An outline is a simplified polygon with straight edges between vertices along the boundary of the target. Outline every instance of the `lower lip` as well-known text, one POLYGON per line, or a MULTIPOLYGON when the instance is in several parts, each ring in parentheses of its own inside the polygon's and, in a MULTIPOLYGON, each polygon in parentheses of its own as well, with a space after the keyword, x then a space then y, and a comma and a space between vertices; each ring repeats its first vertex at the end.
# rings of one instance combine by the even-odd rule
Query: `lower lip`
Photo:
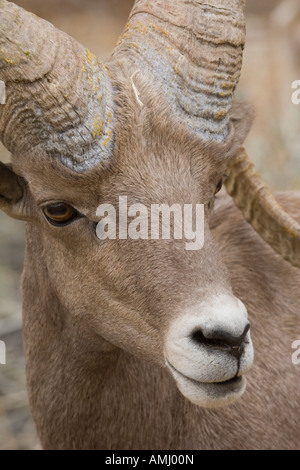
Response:
POLYGON ((180 376, 184 379, 192 382, 196 384, 203 385, 207 384, 208 385, 213 385, 228 386, 235 385, 241 382, 242 380, 242 376, 236 376, 230 379, 223 381, 217 382, 219 381, 211 382, 204 382, 198 381, 187 376, 186 376, 180 372, 167 360, 166 361, 167 365, 171 370, 173 372, 179 375, 180 376))
POLYGON ((217 382, 199 382, 184 375, 176 369, 167 361, 166 361, 169 368, 170 369, 179 389, 186 398, 199 406, 215 408, 228 405, 235 401, 243 394, 246 386, 246 380, 243 376, 235 377, 225 381, 217 382))
POLYGON ((214 382, 214 384, 222 386, 227 386, 236 385, 242 382, 242 376, 237 376, 233 378, 232 379, 221 382, 214 382))

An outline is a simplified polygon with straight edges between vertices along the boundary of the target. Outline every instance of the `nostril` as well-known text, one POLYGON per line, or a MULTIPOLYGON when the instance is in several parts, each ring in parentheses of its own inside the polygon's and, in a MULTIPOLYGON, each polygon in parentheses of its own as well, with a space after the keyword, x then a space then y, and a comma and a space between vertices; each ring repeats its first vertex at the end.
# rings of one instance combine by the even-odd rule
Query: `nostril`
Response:
POLYGON ((229 350, 231 349, 231 346, 222 339, 215 337, 205 337, 201 330, 196 330, 191 336, 192 340, 196 343, 200 345, 205 345, 209 347, 214 349, 229 350))
POLYGON ((192 340, 196 343, 200 345, 204 345, 211 348, 221 350, 228 351, 239 354, 241 351, 241 347, 245 337, 251 325, 247 323, 242 334, 238 336, 233 335, 224 330, 220 330, 218 329, 203 333, 201 329, 194 331, 191 336, 192 340))

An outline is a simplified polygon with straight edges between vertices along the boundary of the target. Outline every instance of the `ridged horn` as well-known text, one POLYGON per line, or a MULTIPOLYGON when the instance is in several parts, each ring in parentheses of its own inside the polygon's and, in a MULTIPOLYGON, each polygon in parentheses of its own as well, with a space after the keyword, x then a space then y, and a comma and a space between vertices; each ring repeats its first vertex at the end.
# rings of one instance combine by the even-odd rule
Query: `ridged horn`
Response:
POLYGON ((5 0, 0 0, 0 79, 6 84, 6 104, 0 105, 0 138, 6 147, 14 154, 20 153, 40 145, 46 153, 61 160, 68 167, 76 171, 82 171, 93 167, 109 158, 112 146, 114 115, 112 89, 108 67, 104 65, 89 51, 68 35, 56 29, 49 23, 5 0))
POLYGON ((136 0, 124 33, 121 37, 114 53, 114 57, 131 57, 133 67, 133 71, 140 69, 143 75, 162 91, 178 120, 188 126, 204 140, 224 142, 229 135, 229 115, 234 91, 239 79, 245 38, 245 29, 244 0, 136 0))
POLYGON ((227 191, 233 198, 237 206, 242 212, 245 218, 265 241, 279 254, 293 265, 300 268, 300 225, 288 214, 282 209, 266 185, 257 173, 253 163, 248 157, 243 147, 238 154, 233 158, 228 167, 228 175, 225 181, 227 191))

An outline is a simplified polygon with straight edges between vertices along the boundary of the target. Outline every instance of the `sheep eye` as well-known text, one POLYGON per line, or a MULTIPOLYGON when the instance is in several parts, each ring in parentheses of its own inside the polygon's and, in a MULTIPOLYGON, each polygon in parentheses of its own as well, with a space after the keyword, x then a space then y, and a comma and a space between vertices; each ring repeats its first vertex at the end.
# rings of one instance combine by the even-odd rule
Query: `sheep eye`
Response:
POLYGON ((44 215, 51 224, 57 226, 63 226, 68 224, 78 217, 78 212, 71 206, 67 204, 63 203, 55 203, 43 208, 44 215))
POLYGON ((221 189, 223 185, 223 180, 221 179, 218 183, 215 190, 214 195, 216 195, 221 189))

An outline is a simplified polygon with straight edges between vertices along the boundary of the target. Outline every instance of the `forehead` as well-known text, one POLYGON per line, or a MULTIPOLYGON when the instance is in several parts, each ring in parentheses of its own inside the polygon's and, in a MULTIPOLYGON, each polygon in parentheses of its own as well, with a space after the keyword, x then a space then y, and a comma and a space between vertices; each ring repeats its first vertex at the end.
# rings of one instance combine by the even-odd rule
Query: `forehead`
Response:
POLYGON ((180 202, 188 199, 191 195, 204 196, 210 186, 224 169, 221 160, 217 161, 210 149, 186 137, 185 133, 176 132, 171 135, 166 135, 162 132, 144 134, 144 129, 140 128, 132 131, 130 136, 121 134, 111 162, 105 166, 98 166, 91 170, 81 173, 77 173, 65 167, 56 159, 50 159, 42 149, 36 148, 24 158, 14 157, 14 170, 27 181, 31 192, 37 203, 60 200, 79 206, 86 206, 97 207, 103 199, 108 202, 121 195, 126 195, 135 200, 158 202, 180 202))

